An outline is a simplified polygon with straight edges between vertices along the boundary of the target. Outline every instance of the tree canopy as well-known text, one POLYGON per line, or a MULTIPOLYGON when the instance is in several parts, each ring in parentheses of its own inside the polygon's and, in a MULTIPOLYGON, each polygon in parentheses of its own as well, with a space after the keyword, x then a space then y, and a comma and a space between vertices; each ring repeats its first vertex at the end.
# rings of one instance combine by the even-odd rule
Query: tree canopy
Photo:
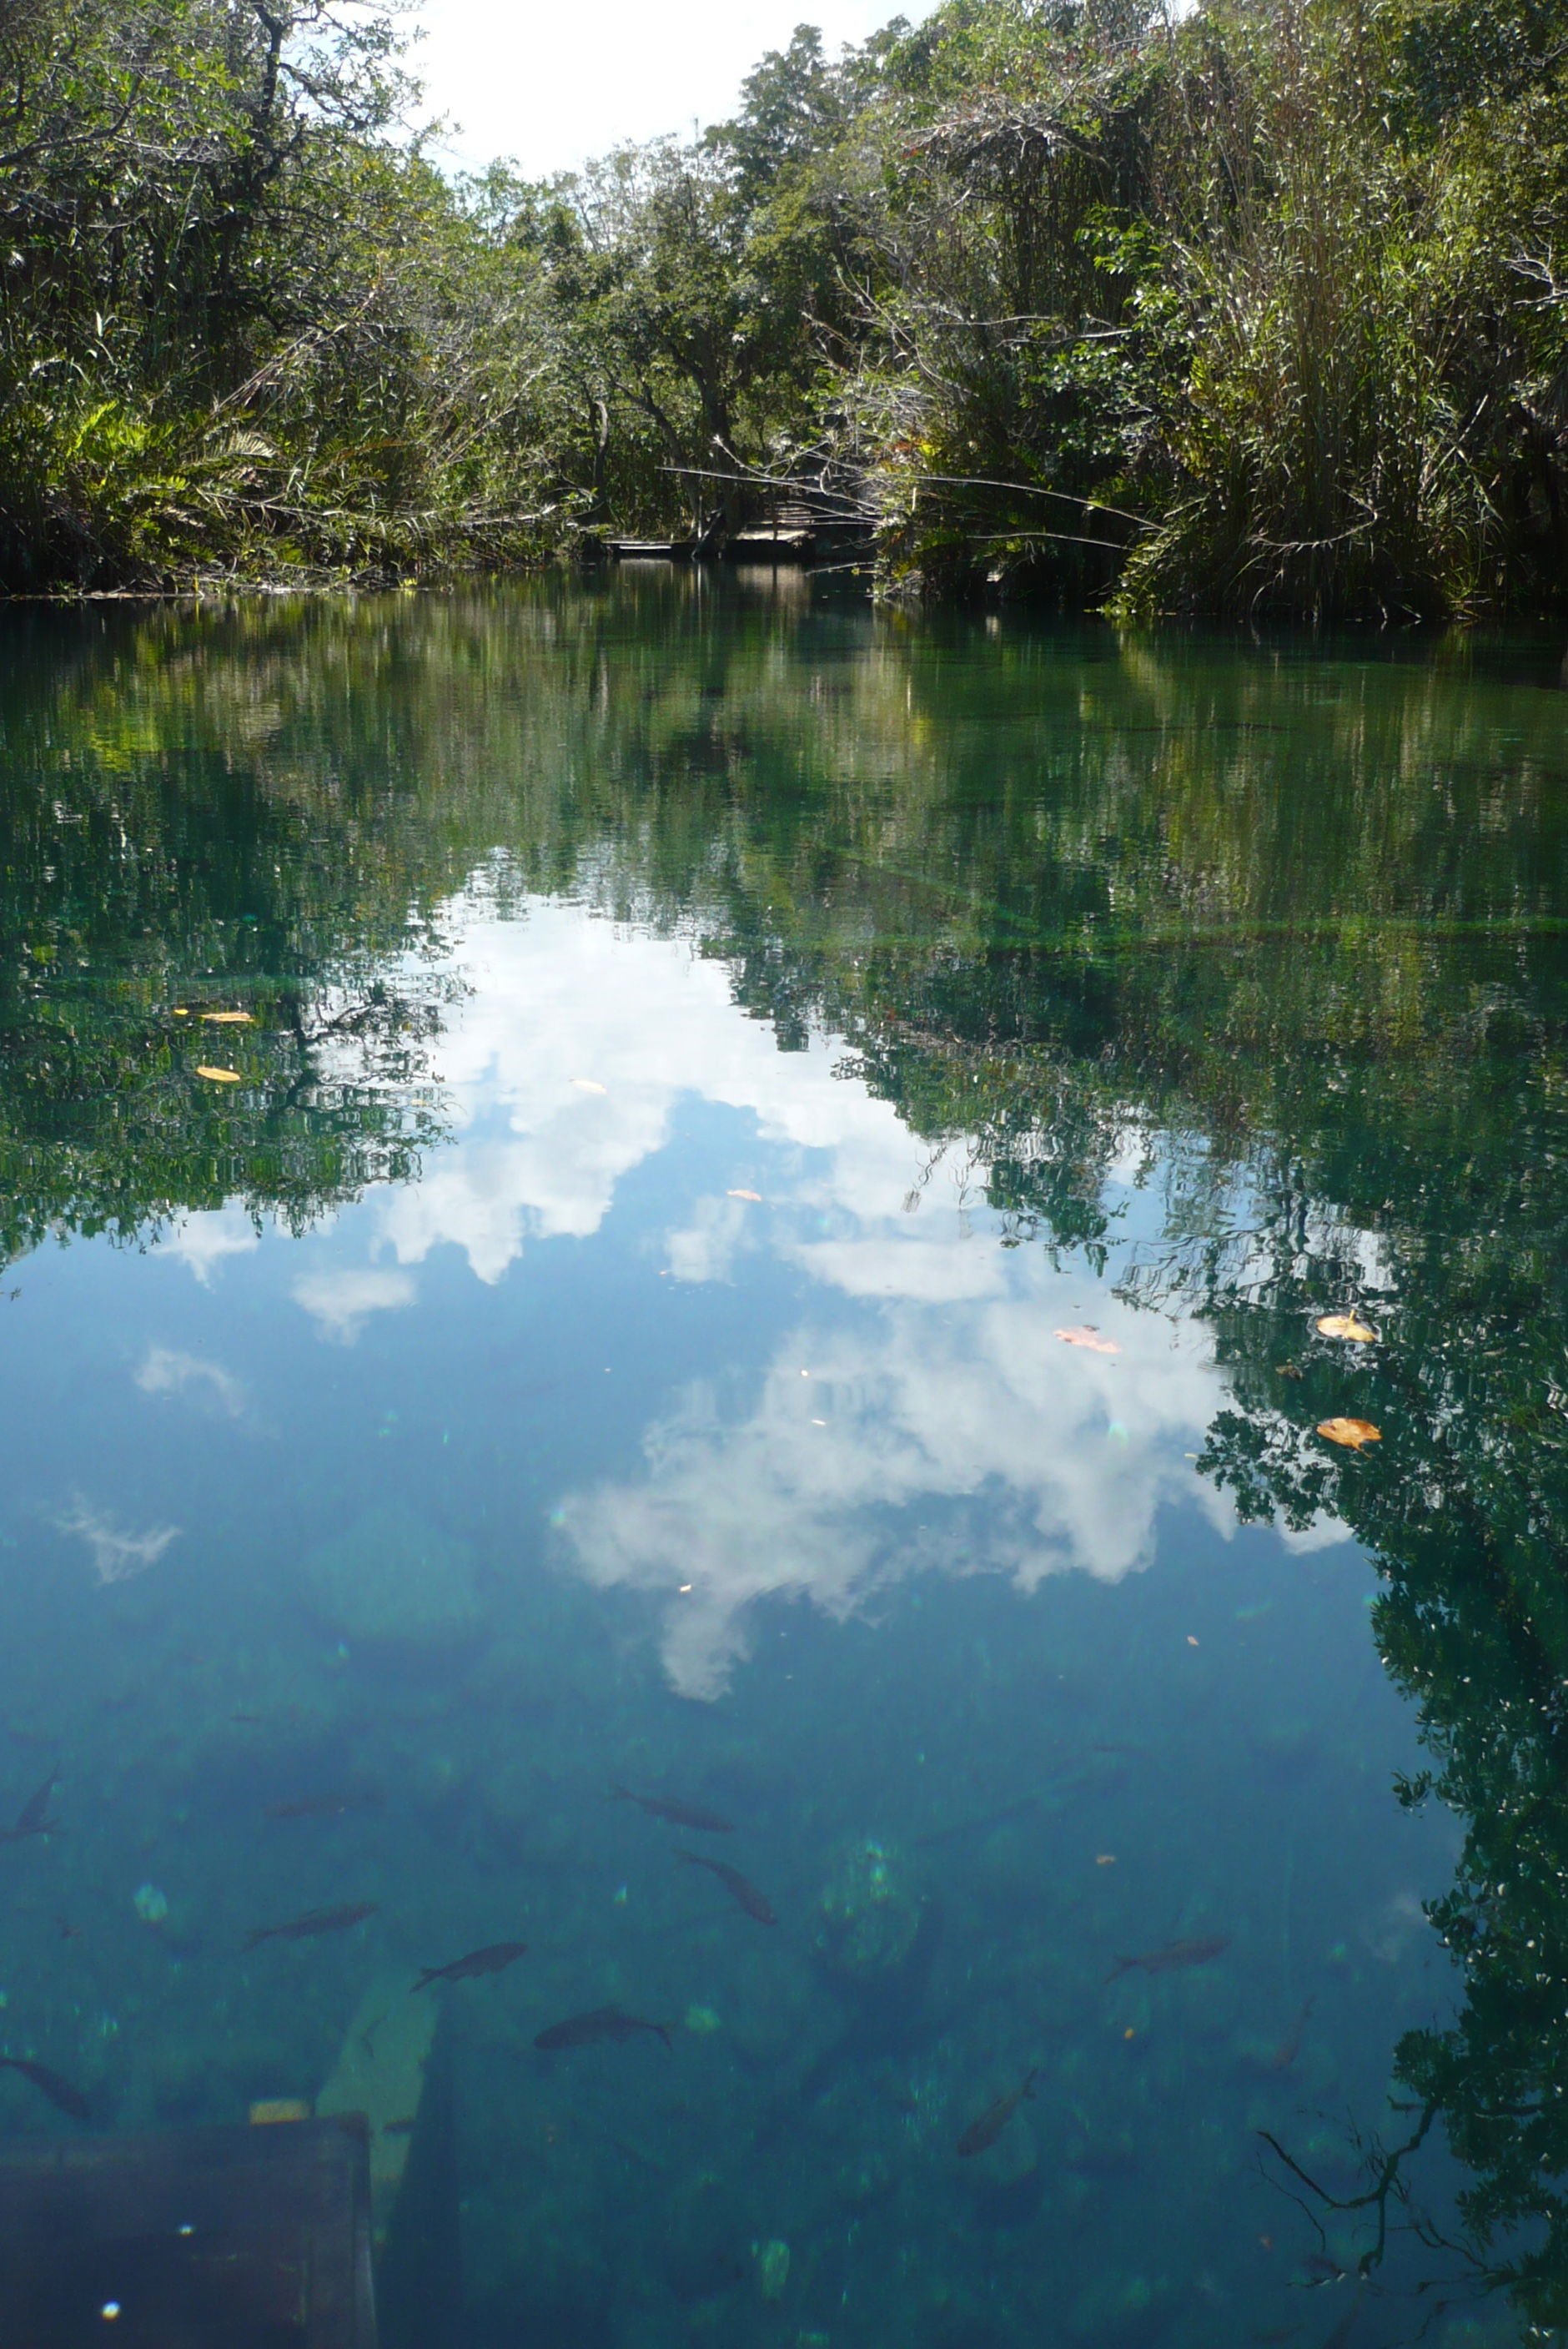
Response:
POLYGON ((1564 45, 1553 1, 1213 0, 1172 21, 1141 0, 953 0, 832 57, 810 25, 755 67, 732 119, 540 181, 514 160, 454 183, 429 161, 395 0, 7 0, 0 14, 0 581, 15 589, 165 585, 203 577, 412 577, 591 551, 608 534, 676 536, 709 550, 781 496, 853 529, 886 589, 1031 591, 1135 613, 1176 609, 1389 616, 1532 606, 1562 595, 1567 547, 1564 45))

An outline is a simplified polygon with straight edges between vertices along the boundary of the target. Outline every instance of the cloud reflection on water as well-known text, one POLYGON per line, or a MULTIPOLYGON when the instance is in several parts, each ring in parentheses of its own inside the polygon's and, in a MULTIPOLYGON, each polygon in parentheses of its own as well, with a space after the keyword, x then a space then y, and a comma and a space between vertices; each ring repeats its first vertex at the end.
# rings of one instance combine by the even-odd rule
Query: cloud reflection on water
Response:
POLYGON ((688 1698, 717 1697, 748 1647, 747 1609, 767 1594, 804 1596, 836 1617, 856 1611, 890 1581, 920 1570, 1007 1572, 1022 1588, 1074 1567, 1111 1581, 1150 1563, 1160 1507, 1179 1498, 1197 1503, 1218 1530, 1229 1531, 1229 1510, 1182 1459, 1181 1440, 1200 1433, 1217 1401, 1217 1380, 1194 1336, 1173 1342, 1168 1323, 1129 1313, 1114 1324, 1122 1350, 1115 1361, 1068 1353, 1051 1335, 1071 1283, 1025 1259, 1007 1296, 935 1312, 906 1299, 844 1326, 797 1329, 776 1351, 748 1416, 727 1424, 710 1391, 695 1387, 645 1441, 649 1473, 642 1482, 596 1485, 562 1504, 563 1532, 590 1580, 671 1595, 662 1630, 663 1661, 673 1688, 688 1698), (985 1497, 985 1548, 968 1545, 965 1506, 985 1497), (934 1528, 915 1522, 923 1511, 942 1520, 934 1528))
POLYGON ((840 1616, 861 1607, 891 1579, 916 1569, 1006 1571, 1024 1586, 1072 1567, 1114 1580, 1150 1561, 1160 1507, 1183 1497, 1228 1531, 1230 1512, 1184 1461, 1221 1398, 1205 1337, 1147 1314, 1119 1312, 1115 1361, 1063 1349, 1054 1329, 1082 1319, 1098 1288, 1081 1271, 1056 1272, 1038 1251, 1007 1251, 983 1212, 973 1232, 958 1206, 975 1191, 969 1154, 953 1151, 951 1185, 889 1103, 834 1074, 841 1050, 828 1038, 783 1054, 770 1028, 737 1009, 724 966, 695 957, 686 942, 626 933, 573 905, 541 905, 522 922, 455 919, 467 994, 440 1054, 458 1137, 418 1185, 383 1197, 376 1245, 412 1266, 442 1243, 460 1247, 478 1278, 497 1282, 532 1239, 592 1237, 610 1212, 619 1183, 669 1141, 682 1095, 754 1114, 764 1175, 727 1164, 662 1242, 667 1272, 682 1282, 729 1281, 749 1250, 768 1248, 838 1300, 831 1319, 808 1320, 777 1345, 745 1417, 725 1416, 713 1387, 696 1381, 645 1434, 646 1477, 574 1493, 559 1512, 567 1553, 592 1582, 668 1596, 661 1651, 672 1686, 691 1698, 717 1696, 748 1645, 748 1609, 767 1594, 793 1592, 840 1616), (958 1520, 985 1495, 984 1550, 970 1549, 958 1520))
MULTIPOLYGON (((1023 1588, 1072 1568, 1114 1581, 1150 1562, 1161 1509, 1185 1501, 1228 1537, 1230 1506, 1192 1472, 1191 1455, 1225 1392, 1203 1330, 1118 1305, 1080 1264, 1056 1268, 1043 1250, 1005 1248, 969 1148, 935 1153, 860 1081, 837 1076, 842 1049, 829 1037, 786 1054, 769 1026, 737 1009, 725 966, 697 957, 687 941, 631 932, 572 904, 534 903, 522 919, 499 919, 477 892, 451 908, 460 990, 438 1047, 453 1140, 428 1158, 422 1180, 373 1194, 369 1214, 339 1224, 332 1262, 294 1280, 291 1293, 327 1340, 351 1345, 369 1316, 415 1304, 415 1268, 439 1246, 459 1248, 478 1280, 498 1284, 533 1241, 592 1239, 612 1210, 619 1185, 671 1141, 683 1098, 751 1114, 756 1127, 656 1242, 675 1281, 738 1281, 752 1251, 770 1251, 832 1304, 774 1341, 742 1413, 705 1381, 690 1382, 644 1435, 646 1474, 569 1494, 555 1512, 565 1556, 592 1582, 663 1598, 662 1661, 673 1688, 696 1700, 718 1696, 748 1645, 750 1609, 770 1593, 803 1596, 837 1617, 862 1608, 891 1581, 920 1570, 1006 1573, 1023 1588), (1109 1358, 1062 1345, 1055 1330, 1088 1318, 1113 1329, 1120 1351, 1109 1358), (366 1247, 370 1262, 343 1261, 345 1243, 366 1247)), ((199 1273, 241 1238, 225 1228, 203 1241, 186 1226, 186 1252, 199 1273)), ((1150 1136, 1127 1138, 1128 1179, 1148 1170, 1150 1136)))

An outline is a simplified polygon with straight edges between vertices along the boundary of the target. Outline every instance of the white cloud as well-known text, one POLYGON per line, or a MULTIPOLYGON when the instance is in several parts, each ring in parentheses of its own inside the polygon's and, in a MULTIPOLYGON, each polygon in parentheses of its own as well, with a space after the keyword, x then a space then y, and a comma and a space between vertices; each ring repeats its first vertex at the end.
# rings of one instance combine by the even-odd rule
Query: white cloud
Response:
POLYGON ((676 1280, 696 1283, 726 1283, 731 1280, 735 1257, 744 1245, 746 1215, 745 1203, 727 1198, 705 1198, 698 1202, 690 1226, 669 1234, 665 1242, 669 1270, 676 1280))
MULTIPOLYGON (((441 1069, 456 1135, 418 1185, 382 1194, 377 1233, 402 1265, 418 1264, 442 1243, 462 1247, 476 1276, 493 1283, 532 1239, 592 1237, 611 1209, 618 1182, 667 1143, 680 1099, 687 1094, 754 1113, 763 1144, 832 1153, 831 1167, 801 1194, 799 1204, 824 1214, 896 1210, 919 1164, 918 1152, 890 1105, 829 1078, 836 1049, 819 1038, 805 1053, 780 1054, 772 1028, 737 1012, 725 968, 697 958, 685 941, 625 935, 576 905, 534 903, 523 922, 489 918, 478 895, 452 910, 457 970, 473 985, 442 1037, 441 1069)), ((688 1239, 671 1240, 681 1278, 726 1278, 725 1224, 698 1204, 688 1239)))
POLYGON ((766 1594, 802 1595, 835 1616, 854 1612, 885 1582, 923 1569, 1006 1572, 1023 1587, 1074 1568, 1113 1581, 1149 1563, 1159 1509, 1180 1497, 1197 1504, 1222 1534, 1232 1523, 1223 1501, 1195 1481, 1181 1452, 1204 1428, 1222 1392, 1199 1332, 1173 1343, 1169 1324, 1151 1316, 1101 1314, 1122 1350, 1113 1360, 1063 1347, 1054 1337, 1074 1284, 1032 1259, 1008 1255, 1007 1295, 933 1310, 907 1299, 880 1309, 854 1328, 799 1329, 777 1350, 750 1416, 727 1425, 702 1389, 645 1439, 649 1472, 641 1483, 601 1486, 566 1499, 560 1518, 587 1578, 667 1595, 661 1653, 672 1686, 689 1698, 717 1696, 748 1646, 747 1609, 766 1594), (983 1496, 986 1547, 969 1551, 966 1520, 983 1496), (925 1534, 911 1522, 924 1514, 945 1528, 925 1534))
MULTIPOLYGON (((1229 1507, 1182 1455, 1194 1450, 1225 1392, 1204 1329, 1108 1303, 1102 1284, 1032 1249, 1006 1249, 983 1205, 985 1172, 968 1138, 934 1154, 881 1099, 835 1075, 843 1047, 820 1035, 802 1052, 780 1053, 773 1030, 737 1009, 724 965, 697 958, 685 941, 621 931, 579 905, 532 901, 523 920, 498 921, 478 886, 449 910, 458 975, 469 982, 441 1040, 440 1066, 454 1133, 417 1185, 385 1189, 341 1230, 361 1235, 368 1262, 308 1276, 293 1292, 330 1337, 350 1343, 368 1314, 414 1301, 413 1268, 442 1245, 461 1248, 475 1277, 496 1283, 531 1243, 597 1233, 625 1178, 671 1141, 688 1099, 736 1112, 734 1157, 717 1156, 662 1241, 667 1270, 680 1282, 729 1280, 743 1250, 764 1249, 841 1302, 821 1327, 811 1315, 773 1351, 753 1409, 738 1424, 696 1388, 645 1434, 646 1475, 570 1496, 563 1521, 579 1568, 596 1583, 641 1588, 665 1599, 661 1647, 670 1682, 689 1697, 714 1696, 747 1647, 749 1609, 768 1593, 796 1592, 835 1614, 854 1610, 888 1579, 918 1569, 1006 1572, 1023 1586, 1074 1568, 1113 1581, 1149 1561, 1161 1508, 1182 1499, 1227 1534, 1229 1507), (1107 1357, 1060 1343, 1056 1330, 1098 1320, 1121 1350, 1107 1357), (967 1549, 969 1521, 985 1527, 983 1552, 967 1549), (738 1185, 766 1193, 765 1206, 732 1195, 738 1185)), ((1119 1163, 1134 1172, 1145 1143, 1130 1131, 1119 1163)))
POLYGON ((150 1396, 191 1396, 210 1410, 215 1409, 234 1419, 242 1416, 247 1404, 242 1383, 220 1366, 181 1351, 152 1346, 134 1374, 136 1386, 150 1396))
POLYGON ((1006 1288, 1005 1261, 992 1237, 965 1245, 945 1237, 930 1243, 896 1235, 802 1245, 792 1251, 797 1262, 815 1278, 856 1296, 903 1297, 930 1304, 1000 1295, 1006 1288))
POLYGON ((98 1585, 103 1587, 134 1578, 157 1563, 182 1530, 175 1526, 157 1526, 140 1534, 130 1534, 77 1496, 72 1514, 57 1521, 57 1530, 81 1538, 88 1544, 98 1585))
POLYGON ((259 1245, 258 1234, 248 1214, 239 1206, 229 1206, 220 1210, 194 1212, 183 1217, 161 1242, 161 1253, 187 1264, 202 1286, 211 1286, 213 1274, 226 1257, 253 1252, 259 1245))
POLYGON ((322 1336, 346 1346, 355 1342, 366 1318, 375 1312, 401 1309, 415 1301, 417 1285, 408 1274, 390 1269, 346 1268, 305 1276, 293 1285, 292 1298, 318 1323, 322 1336))

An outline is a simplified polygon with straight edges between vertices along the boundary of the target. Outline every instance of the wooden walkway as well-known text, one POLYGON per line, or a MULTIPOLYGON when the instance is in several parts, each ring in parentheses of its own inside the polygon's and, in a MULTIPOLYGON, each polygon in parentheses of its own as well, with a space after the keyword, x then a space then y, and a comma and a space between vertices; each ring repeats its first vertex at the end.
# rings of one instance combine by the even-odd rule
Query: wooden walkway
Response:
MULTIPOLYGON (((701 559, 806 565, 813 560, 821 543, 837 543, 842 539, 843 524, 823 519, 807 503, 781 500, 768 512, 703 553, 701 559)), ((611 538, 602 542, 606 555, 616 561, 687 562, 699 559, 699 543, 692 537, 674 539, 611 538)))

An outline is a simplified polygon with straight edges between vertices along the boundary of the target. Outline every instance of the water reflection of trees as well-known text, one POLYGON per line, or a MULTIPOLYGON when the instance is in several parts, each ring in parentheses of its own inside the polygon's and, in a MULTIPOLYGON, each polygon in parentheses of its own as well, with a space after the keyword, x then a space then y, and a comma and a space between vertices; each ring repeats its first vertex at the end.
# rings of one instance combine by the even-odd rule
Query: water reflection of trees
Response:
POLYGON ((136 1230, 177 1209, 239 1196, 298 1221, 376 1178, 407 1172, 441 1126, 427 1043, 441 1009, 431 953, 444 903, 481 865, 493 887, 567 891, 693 941, 730 968, 738 1002, 789 1047, 823 1022, 931 1151, 958 1150, 1016 1240, 1104 1252, 1111 1236, 1105 1175, 1160 1133, 1161 1232, 1127 1277, 1147 1305, 1207 1319, 1231 1387, 1202 1461, 1246 1517, 1339 1513, 1380 1564, 1375 1636, 1419 1717, 1431 1772, 1399 1798, 1443 1800, 1467 1823, 1461 1865, 1432 1920, 1465 1972, 1459 2020, 1401 2042, 1396 2073, 1470 2174, 1460 2220, 1480 2282, 1508 2286, 1532 2323, 1568 2323, 1568 830, 1560 698, 1463 647, 1449 656, 1346 659, 1006 632, 978 657, 964 631, 758 595, 717 606, 699 581, 528 593, 17 627, 2 719, 10 783, 0 807, 0 1249, 12 1255, 52 1228, 136 1230), (245 1086, 205 1089, 171 1012, 222 999, 265 1015, 233 1048, 245 1086), (1315 1317, 1357 1299, 1381 1335, 1359 1351, 1315 1337, 1315 1317), (1312 1431, 1333 1413, 1372 1419, 1384 1439, 1363 1456, 1334 1454, 1312 1431))

